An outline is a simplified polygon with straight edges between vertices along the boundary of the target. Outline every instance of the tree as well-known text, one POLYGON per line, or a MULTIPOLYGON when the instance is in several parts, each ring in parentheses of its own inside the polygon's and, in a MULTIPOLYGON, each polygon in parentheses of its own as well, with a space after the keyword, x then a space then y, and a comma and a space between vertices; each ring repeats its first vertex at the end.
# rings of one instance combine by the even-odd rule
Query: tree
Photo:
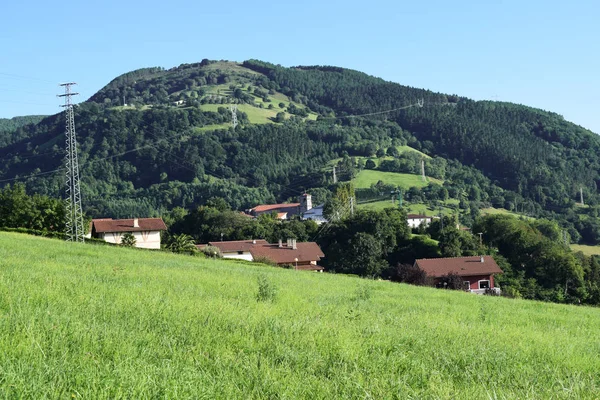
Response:
POLYGON ((126 232, 126 233, 122 235, 120 245, 124 247, 135 247, 137 242, 135 236, 130 232, 126 232))
POLYGON ((280 123, 285 121, 285 113, 283 112, 278 112, 275 117, 274 121, 280 123))
POLYGON ((375 153, 378 158, 380 158, 385 156, 385 150, 383 148, 379 148, 376 152, 377 153, 375 153))
POLYGON ((365 169, 374 169, 376 168, 376 164, 373 159, 368 159, 365 164, 365 169))
POLYGON ((186 234, 181 234, 172 236, 170 241, 166 247, 169 250, 175 253, 185 253, 192 254, 196 253, 197 249, 195 245, 192 237, 186 234))
POLYGON ((397 156, 400 154, 396 146, 389 146, 386 152, 388 156, 396 157, 397 156))

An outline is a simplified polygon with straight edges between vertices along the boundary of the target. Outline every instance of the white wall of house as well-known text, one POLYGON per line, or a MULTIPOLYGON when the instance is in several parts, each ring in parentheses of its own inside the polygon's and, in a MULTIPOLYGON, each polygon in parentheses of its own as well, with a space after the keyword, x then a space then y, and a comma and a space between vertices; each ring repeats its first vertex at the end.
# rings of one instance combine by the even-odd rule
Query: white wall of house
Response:
POLYGON ((411 219, 413 218, 408 218, 407 221, 410 228, 416 228, 420 226, 421 226, 421 224, 427 225, 431 222, 431 218, 417 218, 411 219))
POLYGON ((240 255, 238 251, 234 252, 223 253, 223 258, 238 259, 250 261, 253 261, 253 258, 250 252, 243 252, 240 255))
MULTIPOLYGON (((153 249, 160 249, 160 231, 144 231, 140 232, 132 232, 136 240, 136 247, 140 248, 153 249)), ((119 244, 121 243, 121 238, 127 232, 109 232, 100 234, 100 238, 110 243, 119 244)))

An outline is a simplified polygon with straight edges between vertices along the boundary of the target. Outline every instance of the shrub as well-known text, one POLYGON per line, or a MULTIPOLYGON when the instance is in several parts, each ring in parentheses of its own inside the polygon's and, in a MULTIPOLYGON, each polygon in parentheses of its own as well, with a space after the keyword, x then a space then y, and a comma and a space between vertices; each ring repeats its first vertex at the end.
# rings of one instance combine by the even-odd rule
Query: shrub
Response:
POLYGON ((124 247, 135 247, 136 243, 136 239, 134 235, 130 232, 127 232, 122 236, 120 245, 124 247))
POLYGON ((270 259, 266 257, 257 257, 253 259, 253 262, 264 264, 272 266, 277 266, 277 263, 274 262, 270 259))
POLYGON ((271 302, 275 301, 277 294, 277 288, 266 276, 262 275, 258 277, 258 291, 256 297, 257 301, 262 302, 270 301, 271 302))
POLYGON ((207 246, 203 248, 202 247, 201 252, 208 257, 213 258, 222 258, 222 254, 219 248, 218 248, 214 246, 207 246))

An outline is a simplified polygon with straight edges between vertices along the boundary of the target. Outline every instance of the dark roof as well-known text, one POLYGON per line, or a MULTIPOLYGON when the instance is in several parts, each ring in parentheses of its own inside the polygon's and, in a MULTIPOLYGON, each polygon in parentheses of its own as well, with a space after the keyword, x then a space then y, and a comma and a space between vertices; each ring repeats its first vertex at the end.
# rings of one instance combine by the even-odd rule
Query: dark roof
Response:
POLYGON ((260 239, 260 240, 225 241, 209 242, 209 245, 219 248, 222 253, 225 253, 241 251, 249 251, 253 246, 260 245, 268 244, 269 243, 265 240, 260 239))
POLYGON ((407 217, 407 219, 431 219, 432 217, 424 215, 416 214, 408 214, 407 217))
POLYGON ((139 218, 138 223, 139 227, 134 227, 134 219, 93 219, 91 223, 93 231, 97 233, 118 232, 128 232, 151 231, 157 231, 168 230, 162 218, 139 218))
POLYGON ((483 263, 480 256, 473 256, 469 257, 442 258, 428 259, 419 259, 414 263, 429 276, 434 277, 441 277, 450 273, 455 273, 461 276, 486 275, 503 273, 491 256, 483 256, 483 263))
POLYGON ((261 257, 266 258, 278 264, 294 264, 297 258, 297 262, 300 263, 320 260, 324 255, 324 254, 316 242, 298 242, 295 250, 290 246, 285 246, 279 247, 278 244, 266 244, 253 246, 250 251, 254 259, 261 257))
POLYGON ((287 203, 285 204, 260 205, 259 205, 251 209, 252 212, 257 213, 261 213, 273 211, 283 211, 291 209, 297 209, 300 205, 300 203, 287 203))

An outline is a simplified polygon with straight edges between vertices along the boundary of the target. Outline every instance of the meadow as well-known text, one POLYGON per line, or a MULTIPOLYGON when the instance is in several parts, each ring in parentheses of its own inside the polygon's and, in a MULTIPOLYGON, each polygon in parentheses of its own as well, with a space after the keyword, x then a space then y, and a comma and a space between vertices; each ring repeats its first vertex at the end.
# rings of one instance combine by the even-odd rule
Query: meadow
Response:
POLYGON ((365 398, 398 399, 525 399, 530 398, 595 399, 600 391, 600 309, 489 297, 323 273, 302 272, 259 265, 116 247, 71 243, 2 231, 0 239, 0 398, 181 398, 210 399, 258 398, 307 399, 365 398))
POLYGON ((380 180, 386 184, 394 185, 402 188, 406 190, 412 187, 422 188, 429 185, 430 182, 440 183, 443 181, 428 177, 425 182, 420 175, 373 170, 364 169, 359 172, 353 181, 356 188, 370 188, 372 184, 376 184, 380 180))

